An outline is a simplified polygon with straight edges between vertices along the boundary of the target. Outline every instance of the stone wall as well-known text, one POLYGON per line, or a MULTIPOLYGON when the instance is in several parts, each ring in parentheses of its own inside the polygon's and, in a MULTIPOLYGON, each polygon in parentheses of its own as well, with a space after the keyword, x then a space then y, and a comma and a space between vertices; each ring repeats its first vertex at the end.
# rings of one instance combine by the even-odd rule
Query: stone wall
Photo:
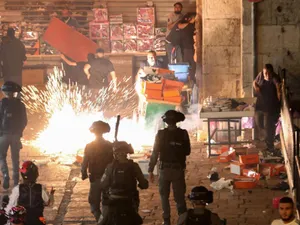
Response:
MULTIPOLYGON (((268 63, 272 63, 276 71, 279 66, 286 68, 289 72, 292 75, 300 77, 300 0, 264 0, 257 4, 257 54, 258 71, 262 70, 264 64, 268 63)), ((243 0, 242 37, 242 63, 243 91, 246 96, 250 96, 252 91, 251 84, 253 79, 252 58, 251 13, 251 5, 247 0, 243 0)))
POLYGON ((202 4, 203 8, 203 70, 201 86, 202 88, 203 97, 210 96, 235 97, 239 96, 241 84, 241 0, 203 0, 202 4))

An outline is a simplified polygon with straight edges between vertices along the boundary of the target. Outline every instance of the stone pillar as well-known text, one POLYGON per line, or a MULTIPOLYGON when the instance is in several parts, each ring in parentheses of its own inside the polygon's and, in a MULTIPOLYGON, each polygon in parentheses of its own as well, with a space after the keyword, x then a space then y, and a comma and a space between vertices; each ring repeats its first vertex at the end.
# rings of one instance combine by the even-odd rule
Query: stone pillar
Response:
POLYGON ((252 92, 253 72, 253 57, 252 52, 253 48, 252 33, 251 9, 251 3, 247 1, 242 1, 242 55, 242 85, 241 96, 246 97, 252 97, 252 92))
POLYGON ((226 97, 235 97, 239 96, 241 87, 241 4, 242 0, 203 0, 203 81, 202 86, 205 96, 226 97))

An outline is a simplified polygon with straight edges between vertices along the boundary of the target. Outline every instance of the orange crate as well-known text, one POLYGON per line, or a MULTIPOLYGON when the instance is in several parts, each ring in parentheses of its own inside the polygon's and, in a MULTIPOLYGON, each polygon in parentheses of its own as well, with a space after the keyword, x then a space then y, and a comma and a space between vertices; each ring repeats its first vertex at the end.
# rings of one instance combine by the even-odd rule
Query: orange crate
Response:
POLYGON ((254 170, 244 169, 242 171, 242 175, 246 177, 250 177, 255 178, 258 182, 260 179, 260 174, 255 172, 254 170))
POLYGON ((184 84, 184 83, 179 81, 171 80, 164 79, 163 81, 164 83, 164 88, 176 88, 181 90, 183 88, 184 84))
POLYGON ((245 167, 245 165, 238 162, 232 162, 230 165, 230 172, 233 173, 231 174, 242 175, 242 172, 245 167))
POLYGON ((259 155, 257 154, 253 154, 249 155, 240 155, 239 158, 240 163, 247 164, 245 165, 255 164, 259 164, 259 155))
POLYGON ((280 175, 281 172, 285 172, 286 171, 285 166, 284 164, 276 164, 266 163, 262 163, 264 164, 260 164, 261 172, 262 173, 265 175, 267 175, 271 176, 271 177, 280 175))
POLYGON ((181 96, 177 96, 179 97, 164 97, 164 100, 168 102, 181 103, 182 99, 181 96))
POLYGON ((160 100, 164 99, 162 97, 162 92, 159 90, 146 90, 145 93, 147 99, 155 99, 160 100))
POLYGON ((155 83, 145 82, 145 90, 160 90, 160 92, 163 88, 163 83, 155 83))
POLYGON ((236 176, 234 179, 234 188, 237 189, 251 189, 256 187, 257 186, 257 182, 256 178, 250 177, 236 176))
POLYGON ((180 92, 176 89, 164 89, 163 91, 163 95, 165 98, 168 97, 166 98, 171 97, 180 97, 180 92))
POLYGON ((229 152, 225 152, 218 156, 220 157, 218 158, 219 162, 228 162, 235 159, 236 155, 235 149, 234 151, 229 152))

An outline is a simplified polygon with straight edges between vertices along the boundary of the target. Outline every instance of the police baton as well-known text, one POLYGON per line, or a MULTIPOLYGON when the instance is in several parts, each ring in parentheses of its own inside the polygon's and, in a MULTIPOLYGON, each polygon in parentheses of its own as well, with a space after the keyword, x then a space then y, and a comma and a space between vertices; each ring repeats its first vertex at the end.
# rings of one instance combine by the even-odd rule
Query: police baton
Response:
POLYGON ((115 131, 114 140, 115 138, 114 142, 116 143, 117 141, 117 137, 119 128, 120 120, 120 115, 118 115, 117 117, 116 128, 115 126, 115 131))

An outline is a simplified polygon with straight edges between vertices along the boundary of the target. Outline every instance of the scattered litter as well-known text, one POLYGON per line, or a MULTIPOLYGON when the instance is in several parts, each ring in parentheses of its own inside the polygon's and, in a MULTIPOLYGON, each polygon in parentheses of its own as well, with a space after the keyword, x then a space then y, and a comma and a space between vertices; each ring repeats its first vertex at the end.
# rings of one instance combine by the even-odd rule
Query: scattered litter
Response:
POLYGON ((146 209, 148 210, 140 210, 144 213, 150 213, 152 211, 150 210, 146 209))
POLYGON ((224 170, 228 170, 232 167, 229 165, 228 165, 224 167, 224 170))
POLYGON ((238 176, 234 178, 234 188, 237 189, 251 189, 256 187, 258 182, 257 178, 253 177, 248 177, 238 176))
POLYGON ((42 159, 38 160, 32 160, 35 164, 37 166, 43 166, 48 165, 51 161, 51 159, 42 159))
POLYGON ((285 173, 281 173, 279 177, 281 179, 287 179, 287 174, 285 173))
POLYGON ((217 181, 210 184, 212 185, 210 185, 213 189, 217 190, 221 190, 225 188, 226 188, 232 191, 233 189, 232 180, 225 180, 225 178, 222 178, 217 181))
POLYGON ((80 177, 75 177, 71 180, 74 182, 78 182, 82 180, 80 177))
POLYGON ((283 181, 281 182, 274 187, 270 189, 272 190, 277 190, 288 191, 289 189, 289 184, 286 182, 283 181))
POLYGON ((215 167, 213 167, 210 172, 210 174, 206 177, 209 178, 211 182, 215 181, 218 181, 219 179, 219 174, 217 172, 217 168, 215 167))
POLYGON ((261 212, 263 212, 265 215, 266 211, 265 210, 261 212))

